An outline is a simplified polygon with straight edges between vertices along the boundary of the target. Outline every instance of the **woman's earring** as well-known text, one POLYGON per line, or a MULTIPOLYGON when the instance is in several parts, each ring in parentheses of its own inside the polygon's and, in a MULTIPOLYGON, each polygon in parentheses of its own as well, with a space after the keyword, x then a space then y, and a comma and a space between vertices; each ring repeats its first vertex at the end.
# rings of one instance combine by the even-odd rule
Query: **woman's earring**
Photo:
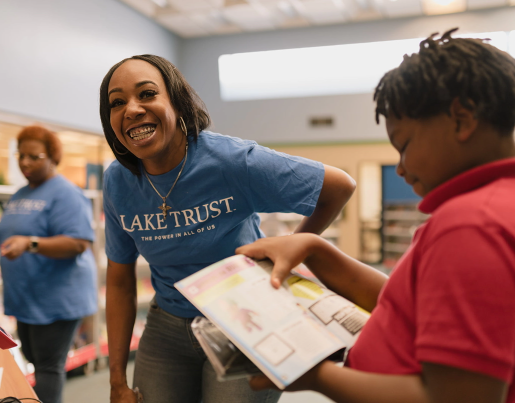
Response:
POLYGON ((113 141, 112 145, 113 149, 115 152, 116 153, 120 155, 124 155, 128 154, 129 151, 127 149, 126 151, 122 153, 117 150, 115 146, 115 142, 113 141))
POLYGON ((184 120, 181 115, 181 118, 180 116, 179 120, 181 127, 182 130, 186 137, 187 135, 187 130, 184 120))

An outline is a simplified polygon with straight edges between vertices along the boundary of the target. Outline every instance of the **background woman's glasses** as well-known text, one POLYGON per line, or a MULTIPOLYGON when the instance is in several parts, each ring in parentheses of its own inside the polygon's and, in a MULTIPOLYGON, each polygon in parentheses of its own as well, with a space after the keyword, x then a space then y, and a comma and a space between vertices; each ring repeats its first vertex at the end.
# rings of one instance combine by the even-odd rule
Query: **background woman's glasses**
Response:
POLYGON ((25 154, 16 152, 15 155, 16 158, 20 161, 21 161, 25 158, 29 158, 31 161, 35 162, 42 159, 46 158, 46 154, 45 153, 41 153, 37 155, 25 154))

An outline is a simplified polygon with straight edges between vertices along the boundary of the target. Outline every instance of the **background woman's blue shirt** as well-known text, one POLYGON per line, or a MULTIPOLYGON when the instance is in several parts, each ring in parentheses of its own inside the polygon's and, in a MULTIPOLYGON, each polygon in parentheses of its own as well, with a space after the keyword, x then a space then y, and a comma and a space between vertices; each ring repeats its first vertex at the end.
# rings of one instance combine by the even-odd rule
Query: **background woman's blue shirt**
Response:
MULTIPOLYGON (((97 309, 97 276, 95 260, 90 247, 83 253, 71 259, 52 259, 39 254, 24 253, 13 261, 2 256, 0 262, 3 281, 5 314, 14 316, 22 322, 30 324, 48 324, 58 320, 68 320, 77 319, 94 313, 97 309)), ((0 244, 13 235, 48 237, 62 235, 90 241, 94 241, 94 232, 92 228, 92 203, 85 197, 80 189, 58 174, 34 189, 27 186, 19 189, 5 206, 0 225, 0 244)))

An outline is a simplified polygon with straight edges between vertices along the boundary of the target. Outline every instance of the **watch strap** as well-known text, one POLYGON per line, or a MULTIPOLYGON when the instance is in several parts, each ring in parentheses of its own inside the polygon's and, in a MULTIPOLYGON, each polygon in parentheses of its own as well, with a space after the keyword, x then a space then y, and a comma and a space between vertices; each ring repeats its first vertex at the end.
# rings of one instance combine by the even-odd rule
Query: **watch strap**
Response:
POLYGON ((30 242, 28 250, 29 253, 36 253, 38 252, 39 244, 39 237, 35 236, 30 236, 29 238, 30 242))

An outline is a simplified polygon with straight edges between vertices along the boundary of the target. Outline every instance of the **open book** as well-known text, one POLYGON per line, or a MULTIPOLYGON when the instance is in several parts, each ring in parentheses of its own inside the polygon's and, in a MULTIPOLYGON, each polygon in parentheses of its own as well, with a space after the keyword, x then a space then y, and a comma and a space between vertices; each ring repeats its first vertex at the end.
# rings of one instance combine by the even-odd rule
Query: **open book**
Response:
POLYGON ((277 290, 270 285, 270 276, 273 264, 270 260, 255 261, 242 255, 236 255, 216 263, 176 283, 175 287, 211 322, 195 320, 193 328, 197 336, 201 335, 200 343, 219 375, 220 357, 239 362, 250 374, 255 366, 282 390, 314 366, 336 352, 353 345, 369 315, 352 303, 316 282, 297 275, 290 275, 277 290), (254 365, 249 365, 239 357, 237 347, 254 365), (225 345, 223 334, 231 342, 225 345), (224 334, 217 333, 217 328, 224 334), (231 356, 231 350, 236 356, 231 356))

